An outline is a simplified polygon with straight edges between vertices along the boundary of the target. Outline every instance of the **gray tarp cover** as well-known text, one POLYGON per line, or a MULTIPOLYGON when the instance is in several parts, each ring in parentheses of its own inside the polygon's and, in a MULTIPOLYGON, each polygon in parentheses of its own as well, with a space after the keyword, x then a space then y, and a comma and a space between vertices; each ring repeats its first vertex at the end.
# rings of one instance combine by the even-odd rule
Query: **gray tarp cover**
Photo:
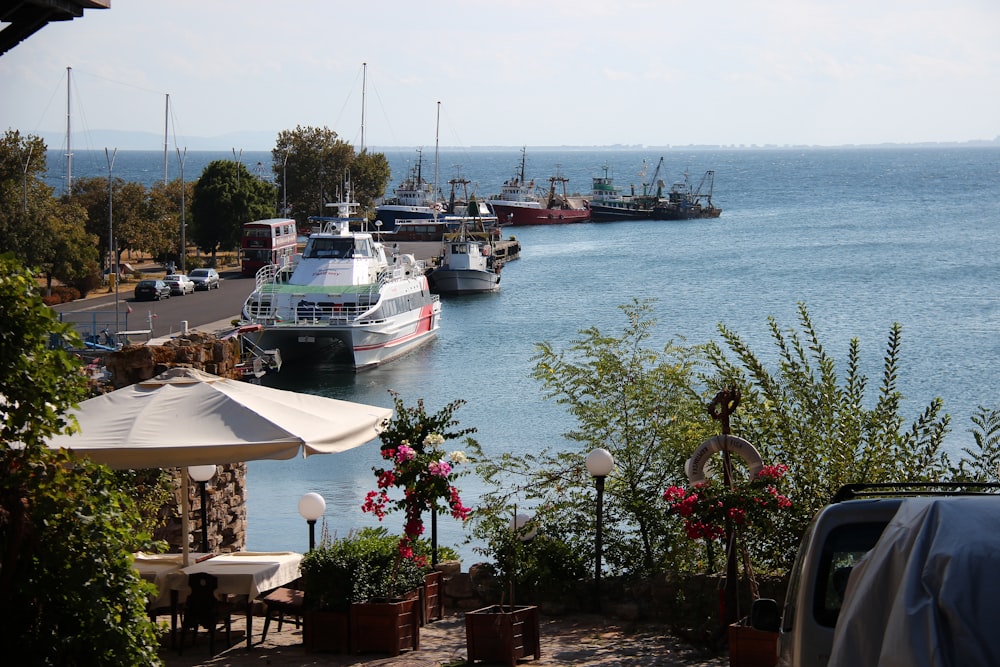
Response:
POLYGON ((1000 665, 1000 497, 968 497, 906 499, 874 548, 852 571, 835 632, 830 666, 854 667, 872 665, 910 667, 943 666, 1000 665))

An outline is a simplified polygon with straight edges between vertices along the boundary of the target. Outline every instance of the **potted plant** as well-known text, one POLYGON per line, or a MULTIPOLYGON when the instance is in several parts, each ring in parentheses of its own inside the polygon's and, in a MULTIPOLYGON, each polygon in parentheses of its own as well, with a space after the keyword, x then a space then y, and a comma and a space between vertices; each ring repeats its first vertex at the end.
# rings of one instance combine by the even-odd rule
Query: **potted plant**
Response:
MULTIPOLYGON (((745 575, 750 587, 751 598, 755 601, 760 597, 745 544, 755 531, 767 530, 773 527, 776 516, 791 509, 792 502, 779 491, 780 481, 788 470, 788 465, 766 465, 752 478, 727 484, 714 479, 694 483, 688 488, 676 486, 668 488, 663 495, 671 512, 683 519, 685 532, 690 539, 704 541, 708 550, 710 567, 713 562, 713 548, 718 541, 722 548, 730 550, 735 555, 737 547, 741 551, 745 575), (726 545, 726 538, 733 540, 733 544, 726 545)), ((778 633, 755 629, 744 618, 726 626, 730 655, 730 664, 736 667, 771 667, 776 664, 778 633)))
POLYGON ((305 595, 304 640, 307 650, 345 652, 383 651, 395 655, 403 648, 415 648, 419 645, 417 595, 407 596, 407 592, 417 590, 424 581, 425 571, 415 562, 397 558, 398 537, 390 535, 382 528, 365 528, 341 539, 331 540, 325 535, 318 547, 307 553, 302 560, 302 584, 305 595))
POLYGON ((530 516, 514 512, 514 517, 506 526, 497 525, 497 516, 480 517, 480 532, 488 531, 489 536, 487 552, 493 556, 492 567, 501 586, 500 603, 467 612, 465 618, 468 660, 471 664, 479 660, 515 665, 519 659, 531 655, 537 660, 541 658, 538 607, 534 605, 517 605, 515 600, 518 583, 518 572, 528 544, 537 537, 537 522, 530 516))
POLYGON ((398 394, 392 393, 395 406, 394 416, 383 423, 380 432, 382 458, 389 464, 384 467, 373 467, 377 488, 367 494, 362 510, 375 515, 380 521, 391 511, 402 510, 405 516, 403 535, 397 545, 397 559, 411 562, 427 570, 422 591, 422 619, 440 618, 443 613, 440 594, 441 574, 433 570, 439 555, 436 530, 436 519, 439 511, 447 507, 453 518, 464 521, 470 517, 471 510, 463 504, 454 480, 463 474, 456 467, 467 462, 464 452, 459 450, 448 452, 442 447, 447 440, 464 437, 476 430, 471 428, 458 429, 453 413, 465 403, 458 399, 433 414, 428 414, 421 399, 414 407, 405 407, 398 394), (428 562, 426 549, 421 549, 425 512, 431 515, 431 533, 428 562), (393 499, 390 494, 394 490, 400 490, 403 496, 393 499))

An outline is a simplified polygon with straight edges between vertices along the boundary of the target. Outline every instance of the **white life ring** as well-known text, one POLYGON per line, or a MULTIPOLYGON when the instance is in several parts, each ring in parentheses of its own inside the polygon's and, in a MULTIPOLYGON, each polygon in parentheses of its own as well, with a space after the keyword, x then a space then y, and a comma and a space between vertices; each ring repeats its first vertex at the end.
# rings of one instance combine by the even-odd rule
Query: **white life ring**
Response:
POLYGON ((685 472, 691 484, 704 481, 706 477, 704 470, 707 462, 712 454, 725 450, 740 457, 748 466, 751 479, 756 477, 763 469, 764 465, 761 456, 753 445, 744 439, 730 435, 719 435, 702 442, 685 464, 685 472))

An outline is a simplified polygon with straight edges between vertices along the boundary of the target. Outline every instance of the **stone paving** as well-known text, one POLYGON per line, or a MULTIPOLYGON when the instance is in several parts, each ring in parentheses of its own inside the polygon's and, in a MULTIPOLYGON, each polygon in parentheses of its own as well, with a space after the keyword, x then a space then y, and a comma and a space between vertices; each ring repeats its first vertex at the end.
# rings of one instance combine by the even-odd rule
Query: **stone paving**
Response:
MULTIPOLYGON (((272 622, 266 642, 259 642, 263 619, 256 617, 254 622, 255 642, 251 651, 246 649, 245 620, 243 616, 233 616, 233 647, 226 649, 224 632, 216 636, 216 657, 209 656, 207 637, 203 629, 192 647, 190 634, 181 655, 174 649, 164 648, 160 653, 167 667, 252 667, 259 666, 288 667, 327 666, 390 667, 459 667, 466 664, 464 616, 453 614, 420 628, 420 649, 405 652, 395 658, 382 655, 344 655, 306 652, 302 644, 302 631, 287 623, 279 633, 272 622)), ((660 624, 626 622, 588 614, 554 617, 542 616, 540 624, 541 659, 536 661, 529 657, 518 662, 521 667, 550 667, 560 665, 618 667, 726 667, 729 663, 725 653, 713 654, 688 644, 670 634, 660 624)))

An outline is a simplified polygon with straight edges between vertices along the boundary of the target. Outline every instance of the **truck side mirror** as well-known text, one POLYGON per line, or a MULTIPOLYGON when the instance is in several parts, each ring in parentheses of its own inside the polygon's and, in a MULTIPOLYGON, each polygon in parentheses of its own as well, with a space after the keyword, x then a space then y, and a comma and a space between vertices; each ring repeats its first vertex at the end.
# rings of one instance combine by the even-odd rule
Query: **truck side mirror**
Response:
POLYGON ((778 632, 780 625, 780 610, 775 600, 771 599, 762 598, 753 601, 751 609, 750 620, 750 624, 754 629, 771 632, 778 632))

